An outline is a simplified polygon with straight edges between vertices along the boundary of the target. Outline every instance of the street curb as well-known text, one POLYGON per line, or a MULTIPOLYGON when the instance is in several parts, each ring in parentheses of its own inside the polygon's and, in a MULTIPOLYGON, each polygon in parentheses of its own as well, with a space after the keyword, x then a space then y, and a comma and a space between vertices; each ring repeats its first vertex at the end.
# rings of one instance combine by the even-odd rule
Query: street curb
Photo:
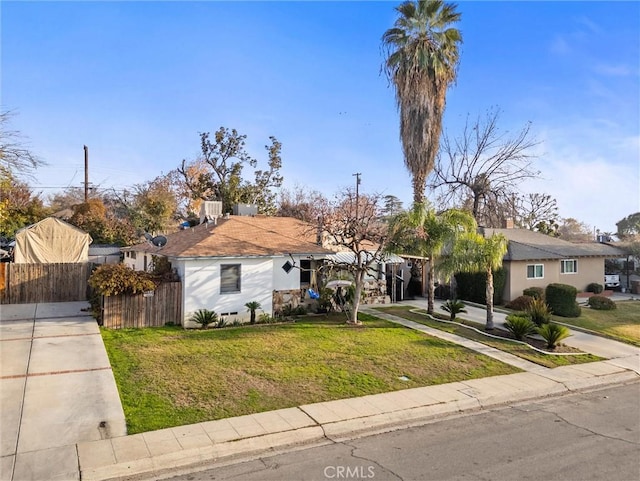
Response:
POLYGON ((167 430, 77 444, 78 460, 82 481, 102 481, 120 479, 158 479, 174 470, 229 462, 234 459, 244 459, 274 454, 283 449, 337 442, 364 436, 427 424, 446 416, 490 409, 509 404, 638 381, 640 377, 636 372, 601 361, 546 370, 538 372, 526 372, 410 389, 349 399, 312 404, 284 410, 174 428, 172 434, 183 433, 175 450, 155 456, 149 455, 151 443, 141 451, 148 453, 136 456, 134 448, 118 453, 117 445, 129 441, 140 440, 141 446, 154 436, 171 436, 167 430), (279 414, 280 418, 297 419, 299 427, 292 429, 277 428, 272 432, 263 429, 260 435, 251 434, 220 442, 214 440, 225 430, 225 423, 248 428, 253 420, 266 425, 270 416, 279 414), (124 456, 133 458, 126 461, 117 459, 124 456))

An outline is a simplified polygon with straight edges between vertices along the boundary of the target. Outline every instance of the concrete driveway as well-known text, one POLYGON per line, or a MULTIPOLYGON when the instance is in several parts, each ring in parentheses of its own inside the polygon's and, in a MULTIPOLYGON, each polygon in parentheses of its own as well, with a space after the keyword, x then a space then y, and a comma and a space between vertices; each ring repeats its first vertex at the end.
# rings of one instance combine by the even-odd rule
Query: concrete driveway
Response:
POLYGON ((66 480, 79 479, 75 443, 126 435, 126 427, 123 410, 107 354, 96 322, 84 309, 88 308, 87 302, 0 305, 0 480, 66 480))

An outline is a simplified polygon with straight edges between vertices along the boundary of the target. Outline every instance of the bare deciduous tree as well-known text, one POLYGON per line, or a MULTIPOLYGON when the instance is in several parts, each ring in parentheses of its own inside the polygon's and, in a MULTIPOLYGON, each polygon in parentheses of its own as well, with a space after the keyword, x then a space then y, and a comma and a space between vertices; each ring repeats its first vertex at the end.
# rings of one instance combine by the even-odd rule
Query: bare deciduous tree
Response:
POLYGON ((9 129, 9 123, 14 113, 10 111, 6 112, 0 112, 0 170, 3 176, 10 176, 15 177, 20 175, 27 176, 31 176, 34 170, 39 166, 45 165, 45 163, 29 150, 25 143, 26 140, 21 132, 9 129))
POLYGON ((489 109, 484 118, 479 117, 471 123, 468 117, 461 135, 452 138, 445 132, 429 186, 438 196, 438 202, 444 206, 466 207, 470 210, 479 225, 500 227, 495 225, 495 208, 499 205, 508 205, 510 199, 516 192, 516 186, 524 180, 536 177, 540 174, 532 168, 532 162, 535 157, 533 148, 539 144, 531 135, 531 124, 527 123, 522 129, 513 136, 509 136, 509 132, 501 132, 498 123, 500 115, 500 109, 489 109))
POLYGON ((385 252, 389 234, 388 224, 381 219, 381 211, 382 201, 380 195, 369 195, 363 194, 357 195, 354 191, 347 189, 338 196, 336 200, 323 207, 321 214, 322 228, 327 247, 353 254, 353 259, 347 262, 329 261, 328 266, 339 270, 346 271, 353 276, 355 287, 350 323, 359 324, 358 311, 366 273, 376 273, 377 264, 383 262, 386 256, 385 252))

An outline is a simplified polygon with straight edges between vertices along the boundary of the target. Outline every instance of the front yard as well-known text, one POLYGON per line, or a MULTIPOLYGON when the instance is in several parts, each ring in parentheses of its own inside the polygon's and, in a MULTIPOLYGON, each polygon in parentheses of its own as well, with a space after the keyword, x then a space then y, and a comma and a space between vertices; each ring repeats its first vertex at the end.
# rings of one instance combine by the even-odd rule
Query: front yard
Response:
POLYGON ((554 316, 554 320, 568 324, 598 332, 613 339, 622 341, 636 346, 640 346, 640 301, 634 300, 616 302, 617 309, 608 311, 591 309, 587 307, 582 306, 581 316, 577 318, 567 318, 554 316))
POLYGON ((346 326, 342 315, 331 317, 306 317, 288 324, 246 326, 221 329, 186 331, 179 327, 114 330, 101 330, 121 396, 130 434, 169 427, 331 400, 517 372, 516 368, 450 343, 383 321, 363 315, 364 327, 346 326))
MULTIPOLYGON (((525 345, 506 339, 496 339, 482 334, 461 324, 453 324, 441 322, 427 317, 425 312, 409 306, 394 306, 378 309, 381 311, 423 324, 427 326, 464 337, 512 354, 545 367, 552 368, 567 365, 598 361, 603 359, 592 354, 566 355, 543 354, 525 345)), ((492 334, 499 335, 501 331, 497 328, 492 334)), ((464 314, 459 314, 458 320, 464 320, 464 314)), ((481 330, 484 326, 474 326, 481 330)))

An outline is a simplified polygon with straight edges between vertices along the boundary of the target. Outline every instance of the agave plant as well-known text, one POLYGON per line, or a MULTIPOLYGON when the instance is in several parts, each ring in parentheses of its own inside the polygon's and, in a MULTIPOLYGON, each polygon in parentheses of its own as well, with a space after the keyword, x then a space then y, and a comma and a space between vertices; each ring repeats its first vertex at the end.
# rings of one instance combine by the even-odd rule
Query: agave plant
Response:
POLYGON ((457 314, 462 312, 466 313, 465 306, 464 302, 454 298, 455 299, 450 299, 445 302, 441 307, 445 311, 450 313, 450 321, 454 321, 457 314))
POLYGON ((261 309, 261 304, 257 301, 246 302, 245 306, 250 313, 250 324, 255 324, 256 320, 256 310, 261 309))
POLYGON ((215 311, 210 310, 206 309, 200 309, 196 311, 190 319, 193 322, 200 325, 202 329, 206 329, 211 324, 217 323, 218 317, 215 311))

